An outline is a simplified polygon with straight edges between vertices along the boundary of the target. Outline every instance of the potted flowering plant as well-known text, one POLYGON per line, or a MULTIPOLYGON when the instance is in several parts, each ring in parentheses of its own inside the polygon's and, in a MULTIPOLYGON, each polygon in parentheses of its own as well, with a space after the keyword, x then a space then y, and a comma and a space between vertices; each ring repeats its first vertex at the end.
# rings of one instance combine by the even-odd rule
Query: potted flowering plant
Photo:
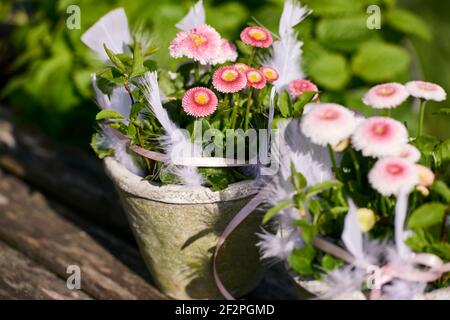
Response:
POLYGON ((450 190, 445 175, 450 157, 449 140, 441 141, 435 137, 423 135, 424 110, 427 100, 442 101, 446 99, 446 92, 436 84, 420 81, 412 81, 404 85, 397 83, 387 83, 375 86, 366 93, 362 101, 374 109, 374 116, 366 118, 346 107, 331 103, 313 103, 306 105, 301 117, 280 123, 281 137, 278 153, 283 155, 279 174, 269 179, 261 188, 253 203, 238 214, 242 219, 257 207, 264 204, 270 205, 262 221, 276 226, 277 233, 265 232, 260 235, 259 245, 264 259, 275 259, 285 261, 287 267, 301 287, 320 298, 331 299, 450 299, 450 251, 449 232, 450 190), (406 126, 390 116, 391 110, 406 101, 410 95, 421 101, 417 134, 411 137, 406 126))
POLYGON ((143 31, 131 34, 124 9, 117 9, 104 16, 82 36, 82 41, 105 61, 105 68, 91 77, 101 111, 96 116, 100 131, 93 136, 92 147, 104 161, 106 170, 116 186, 144 259, 157 284, 162 291, 175 298, 220 298, 221 294, 214 281, 216 271, 234 295, 243 295, 256 285, 262 273, 256 245, 260 219, 257 215, 245 221, 231 237, 220 254, 214 257, 217 267, 213 272, 212 264, 213 250, 221 234, 231 220, 256 192, 255 178, 262 175, 270 163, 262 160, 268 155, 269 143, 275 141, 269 134, 263 135, 256 142, 249 137, 252 131, 270 129, 275 116, 298 115, 306 104, 316 97, 317 87, 306 81, 294 82, 304 77, 300 68, 301 43, 297 40, 293 27, 307 15, 308 10, 293 2, 287 2, 280 23, 280 33, 276 42, 268 30, 258 25, 251 25, 240 32, 239 51, 235 44, 221 37, 213 27, 206 24, 203 3, 199 1, 176 26, 180 30, 168 49, 168 54, 175 59, 184 59, 175 72, 161 69, 151 57, 157 50, 143 31), (259 146, 259 158, 254 151, 259 146))

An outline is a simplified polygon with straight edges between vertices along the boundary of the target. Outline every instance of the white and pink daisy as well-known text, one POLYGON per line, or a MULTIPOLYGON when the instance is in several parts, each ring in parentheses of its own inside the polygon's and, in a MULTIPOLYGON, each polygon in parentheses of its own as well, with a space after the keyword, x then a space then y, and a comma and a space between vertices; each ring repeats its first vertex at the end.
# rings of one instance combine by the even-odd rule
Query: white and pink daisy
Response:
POLYGON ((169 48, 170 55, 175 58, 187 57, 203 64, 211 64, 218 55, 221 45, 221 38, 218 32, 210 26, 205 24, 186 32, 179 32, 171 44, 169 48))
POLYGON ((412 163, 404 159, 396 157, 392 157, 388 158, 384 158, 377 161, 369 173, 368 178, 372 188, 379 192, 381 194, 386 196, 397 195, 402 191, 405 192, 412 190, 419 181, 416 166, 412 163))
POLYGON ((394 108, 403 103, 409 96, 407 89, 402 84, 396 83, 385 83, 373 87, 367 92, 363 98, 363 103, 376 109, 387 109, 394 108))
POLYGON ((261 71, 254 69, 250 69, 246 71, 245 70, 245 74, 247 79, 247 86, 252 87, 257 89, 261 89, 265 87, 267 81, 264 75, 261 71))
POLYGON ((400 157, 407 160, 412 162, 415 163, 419 161, 421 157, 421 154, 419 150, 415 147, 409 144, 405 144, 398 155, 400 157))
POLYGON ((403 149, 408 140, 408 134, 407 130, 403 124, 390 118, 384 117, 373 117, 365 120, 361 123, 355 131, 352 137, 352 143, 356 150, 360 150, 364 156, 381 157, 397 156, 403 149))
POLYGON ((274 82, 278 80, 279 78, 279 73, 274 68, 266 66, 264 66, 259 69, 264 75, 267 81, 272 82, 274 82))
MULTIPOLYGON (((294 98, 295 98, 299 97, 302 93, 307 92, 318 92, 319 90, 317 86, 312 82, 308 80, 301 79, 297 79, 290 82, 288 87, 289 91, 294 98)), ((313 100, 316 100, 318 97, 318 95, 316 95, 313 100)))
POLYGON ((190 115, 196 117, 204 117, 210 115, 216 111, 218 103, 218 100, 214 92, 207 88, 203 87, 196 87, 188 90, 184 95, 182 101, 182 106, 185 112, 190 115))
POLYGON ((218 52, 217 56, 212 60, 211 64, 214 65, 218 64, 222 64, 226 62, 233 62, 237 60, 238 54, 235 45, 229 41, 225 39, 221 39, 220 49, 218 52))
POLYGON ((428 82, 420 81, 410 81, 405 85, 410 95, 418 98, 422 98, 427 100, 442 101, 446 100, 447 95, 445 90, 440 86, 436 84, 428 82))
POLYGON ((239 70, 241 72, 246 73, 244 72, 248 70, 252 68, 246 64, 242 63, 235 63, 233 66, 239 70))
POLYGON ((246 28, 241 32, 240 36, 242 41, 246 44, 254 47, 263 48, 267 48, 271 46, 273 42, 272 36, 270 32, 266 29, 258 26, 251 26, 246 28))
POLYGON ((422 165, 416 164, 416 168, 418 175, 419 180, 418 183, 420 186, 427 187, 433 184, 435 177, 434 173, 428 168, 422 165))
POLYGON ((329 145, 334 146, 338 144, 342 141, 350 137, 355 129, 357 123, 353 112, 346 108, 337 104, 329 103, 325 103, 321 104, 310 104, 309 111, 307 114, 303 116, 301 123, 301 130, 306 137, 310 138, 313 143, 323 146, 329 145))
POLYGON ((247 78, 244 73, 240 72, 238 69, 233 66, 225 66, 216 70, 213 76, 213 84, 214 88, 220 92, 225 93, 234 93, 239 91, 243 89, 247 86, 247 78))

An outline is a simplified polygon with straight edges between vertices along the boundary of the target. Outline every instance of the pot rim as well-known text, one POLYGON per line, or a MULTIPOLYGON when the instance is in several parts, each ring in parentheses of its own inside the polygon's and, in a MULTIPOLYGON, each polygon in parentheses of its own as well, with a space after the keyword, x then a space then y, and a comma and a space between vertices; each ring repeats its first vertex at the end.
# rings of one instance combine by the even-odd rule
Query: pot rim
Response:
POLYGON ((112 157, 108 157, 103 160, 106 172, 120 190, 137 197, 170 204, 203 204, 224 202, 246 198, 256 194, 257 190, 255 180, 238 182, 230 185, 225 189, 220 191, 214 191, 209 188, 203 186, 195 189, 181 185, 166 185, 160 186, 145 180, 129 171, 112 157))

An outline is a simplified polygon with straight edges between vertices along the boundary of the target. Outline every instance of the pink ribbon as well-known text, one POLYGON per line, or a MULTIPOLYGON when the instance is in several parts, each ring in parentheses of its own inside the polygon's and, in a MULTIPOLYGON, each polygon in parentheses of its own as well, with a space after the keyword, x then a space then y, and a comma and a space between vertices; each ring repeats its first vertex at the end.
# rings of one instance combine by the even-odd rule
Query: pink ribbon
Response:
MULTIPOLYGON (((428 253, 418 253, 407 259, 401 265, 397 264, 393 265, 389 264, 381 268, 380 281, 380 287, 396 278, 409 281, 420 282, 430 282, 435 281, 442 277, 446 272, 450 272, 450 263, 444 264, 442 260, 436 255, 428 253), (413 267, 409 267, 410 264, 421 265, 429 268, 428 270, 418 269, 413 267)), ((381 298, 381 288, 376 288, 371 290, 370 299, 373 300, 381 298)))

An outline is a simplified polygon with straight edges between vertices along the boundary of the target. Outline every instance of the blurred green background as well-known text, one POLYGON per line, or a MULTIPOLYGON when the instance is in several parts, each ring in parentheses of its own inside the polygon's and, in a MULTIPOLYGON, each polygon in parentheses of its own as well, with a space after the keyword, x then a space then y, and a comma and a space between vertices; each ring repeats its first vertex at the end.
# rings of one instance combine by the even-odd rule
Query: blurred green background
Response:
MULTIPOLYGON (((160 47, 157 59, 162 68, 175 68, 177 61, 169 58, 166 48, 177 32, 174 26, 196 1, 155 0, 21 0, 2 0, 0 4, 1 37, 0 48, 1 97, 2 103, 14 107, 19 119, 42 128, 48 133, 65 141, 87 147, 93 128, 94 116, 97 110, 93 99, 89 75, 99 66, 93 56, 80 40, 80 35, 100 17, 112 9, 121 6, 125 8, 132 27, 145 26, 149 30, 155 44, 160 47), (74 4, 81 8, 81 30, 70 30, 66 27, 67 7, 74 4)), ((314 12, 298 28, 304 43, 304 66, 309 78, 317 83, 323 92, 322 101, 334 101, 367 112, 361 101, 362 94, 373 84, 386 81, 406 82, 411 79, 420 79, 437 82, 450 92, 450 2, 438 0, 303 0, 314 12), (382 22, 380 30, 369 30, 366 26, 368 5, 380 5, 382 22)), ((204 0, 207 12, 207 22, 216 28, 223 36, 232 40, 238 39, 240 31, 253 17, 276 33, 284 0, 246 0, 242 1, 204 0)), ((439 108, 436 104, 429 104, 427 111, 427 130, 443 139, 450 137, 450 117, 431 114, 439 108)), ((417 110, 411 102, 395 110, 395 117, 406 121, 414 132, 416 121, 411 121, 417 110)))

